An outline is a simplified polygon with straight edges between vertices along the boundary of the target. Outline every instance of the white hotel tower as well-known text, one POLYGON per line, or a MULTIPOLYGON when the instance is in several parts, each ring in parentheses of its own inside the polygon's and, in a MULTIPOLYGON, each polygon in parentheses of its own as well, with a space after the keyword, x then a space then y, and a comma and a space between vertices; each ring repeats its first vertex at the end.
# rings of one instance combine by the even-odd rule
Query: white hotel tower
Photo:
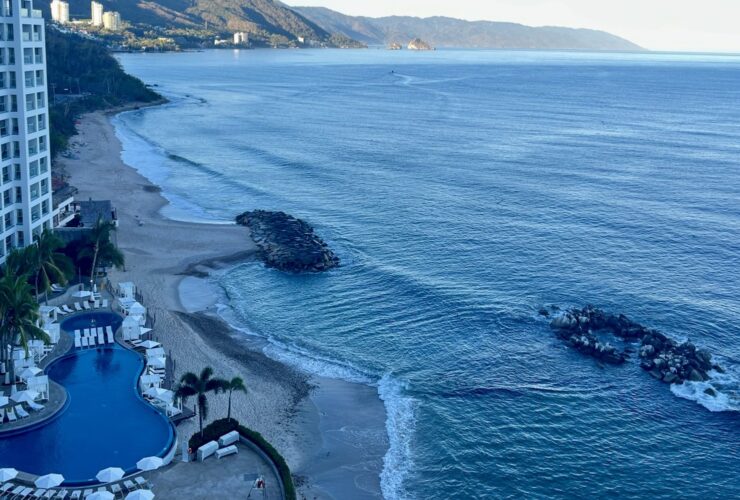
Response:
POLYGON ((0 248, 0 263, 4 262, 10 250, 32 244, 35 236, 45 228, 51 228, 53 214, 49 146, 44 21, 40 11, 33 9, 32 0, 1 0, 0 5, 0 248))

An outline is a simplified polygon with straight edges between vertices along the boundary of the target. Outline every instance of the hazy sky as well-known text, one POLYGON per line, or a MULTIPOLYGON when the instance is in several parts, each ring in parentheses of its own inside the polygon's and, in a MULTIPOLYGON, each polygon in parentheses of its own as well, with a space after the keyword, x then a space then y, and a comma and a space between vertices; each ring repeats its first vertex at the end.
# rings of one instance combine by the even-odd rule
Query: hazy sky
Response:
POLYGON ((324 6, 350 15, 363 15, 375 17, 389 15, 409 15, 423 17, 441 15, 472 20, 510 21, 534 26, 551 25, 600 29, 622 36, 648 49, 659 50, 726 51, 740 52, 740 0, 444 0, 287 0, 292 5, 324 6))

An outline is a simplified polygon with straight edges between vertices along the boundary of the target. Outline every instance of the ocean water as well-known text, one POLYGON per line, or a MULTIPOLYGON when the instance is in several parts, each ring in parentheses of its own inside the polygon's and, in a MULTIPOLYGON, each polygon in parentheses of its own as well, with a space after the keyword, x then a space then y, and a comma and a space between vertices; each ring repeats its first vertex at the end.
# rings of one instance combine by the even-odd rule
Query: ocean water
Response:
POLYGON ((397 51, 237 51, 119 56, 126 69, 167 94, 172 105, 120 115, 115 122, 127 162, 164 187, 168 217, 226 222, 242 211, 258 208, 284 210, 311 222, 342 258, 343 267, 323 275, 289 276, 250 262, 218 279, 229 298, 230 317, 244 329, 269 339, 268 354, 314 372, 376 385, 387 410, 390 443, 381 478, 385 498, 737 498, 740 493, 740 124, 740 59, 732 56, 478 51, 399 52, 397 51), (597 305, 711 350, 729 372, 707 383, 668 388, 641 371, 635 361, 619 367, 602 367, 562 345, 536 311, 545 304, 565 306, 597 305), (716 399, 702 393, 708 383, 721 391, 716 399))

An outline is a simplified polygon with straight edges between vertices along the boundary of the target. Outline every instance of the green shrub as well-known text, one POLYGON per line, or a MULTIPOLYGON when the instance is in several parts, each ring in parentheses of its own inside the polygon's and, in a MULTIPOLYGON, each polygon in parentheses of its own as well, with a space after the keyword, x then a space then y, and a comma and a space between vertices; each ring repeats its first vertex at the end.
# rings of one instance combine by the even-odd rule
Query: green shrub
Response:
POLYGON ((204 428, 202 438, 198 431, 189 439, 189 446, 191 450, 196 450, 205 443, 216 440, 223 435, 235 430, 242 436, 250 441, 265 453, 274 463, 279 473, 288 500, 296 500, 296 494, 290 470, 282 455, 259 433, 240 425, 237 419, 223 419, 217 420, 204 428))

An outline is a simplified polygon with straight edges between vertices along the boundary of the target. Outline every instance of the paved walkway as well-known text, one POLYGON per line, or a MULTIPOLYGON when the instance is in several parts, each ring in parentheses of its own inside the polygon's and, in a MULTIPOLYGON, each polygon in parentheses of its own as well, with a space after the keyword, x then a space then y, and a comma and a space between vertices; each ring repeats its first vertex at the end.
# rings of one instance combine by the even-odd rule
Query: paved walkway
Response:
POLYGON ((239 453, 220 459, 213 457, 207 459, 203 462, 177 463, 162 470, 155 471, 149 478, 157 499, 162 500, 200 499, 211 500, 215 498, 234 499, 282 500, 278 480, 269 464, 253 451, 243 445, 239 445, 239 453), (255 490, 250 491, 257 476, 263 476, 267 486, 264 496, 255 490))

